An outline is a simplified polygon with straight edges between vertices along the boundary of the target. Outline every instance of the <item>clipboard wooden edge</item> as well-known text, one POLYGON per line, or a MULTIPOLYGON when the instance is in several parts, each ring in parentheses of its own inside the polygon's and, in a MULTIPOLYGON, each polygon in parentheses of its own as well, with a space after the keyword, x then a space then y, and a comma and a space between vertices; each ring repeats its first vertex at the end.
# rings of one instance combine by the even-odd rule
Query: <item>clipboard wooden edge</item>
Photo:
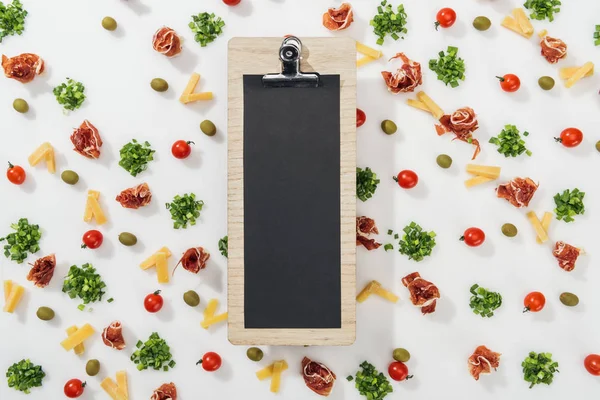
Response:
MULTIPOLYGON (((302 71, 317 72, 321 74, 339 74, 341 87, 340 100, 340 133, 341 178, 340 182, 341 236, 341 292, 342 320, 340 329, 245 329, 244 324, 244 280, 243 147, 243 75, 273 73, 281 70, 278 54, 283 38, 237 38, 230 39, 228 46, 228 238, 229 242, 228 263, 228 340, 235 345, 352 345, 356 336, 356 166, 356 42, 350 38, 301 38, 303 46, 302 71)), ((267 303, 264 312, 269 312, 267 303)))

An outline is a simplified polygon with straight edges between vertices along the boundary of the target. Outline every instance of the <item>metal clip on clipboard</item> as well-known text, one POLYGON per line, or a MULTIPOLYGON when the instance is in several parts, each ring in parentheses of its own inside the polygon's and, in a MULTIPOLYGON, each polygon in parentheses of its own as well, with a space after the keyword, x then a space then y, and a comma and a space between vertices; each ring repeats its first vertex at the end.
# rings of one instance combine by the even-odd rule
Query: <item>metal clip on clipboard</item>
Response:
POLYGON ((303 73, 300 69, 300 64, 302 49, 302 42, 296 37, 292 36, 284 39, 279 50, 279 57, 281 61, 282 72, 277 74, 267 74, 263 76, 262 80, 264 87, 274 87, 315 88, 319 86, 320 78, 318 73, 303 73))

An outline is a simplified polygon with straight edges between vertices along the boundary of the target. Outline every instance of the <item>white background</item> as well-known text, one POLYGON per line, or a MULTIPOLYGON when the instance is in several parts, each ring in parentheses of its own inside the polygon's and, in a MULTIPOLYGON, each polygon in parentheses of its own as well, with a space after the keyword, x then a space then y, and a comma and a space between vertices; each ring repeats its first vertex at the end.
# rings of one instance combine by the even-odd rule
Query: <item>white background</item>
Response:
MULTIPOLYGON (((217 250, 217 240, 226 234, 226 42, 234 36, 331 36, 321 24, 321 15, 331 2, 312 0, 245 0, 236 8, 228 8, 219 1, 124 1, 24 0, 28 12, 25 35, 7 38, 0 46, 3 54, 38 53, 46 62, 46 73, 27 85, 0 77, 0 161, 24 165, 29 177, 21 188, 0 179, 0 233, 9 234, 9 224, 24 216, 43 227, 40 256, 56 253, 58 265, 50 286, 40 290, 24 279, 29 268, 0 258, 3 279, 14 279, 28 289, 15 315, 0 314, 0 371, 24 357, 42 365, 47 374, 42 389, 35 389, 28 399, 61 399, 64 382, 73 377, 85 378, 85 360, 99 358, 103 372, 89 381, 84 398, 109 399, 98 386, 101 379, 125 368, 129 373, 131 399, 147 399, 161 383, 175 381, 182 399, 269 399, 269 382, 258 382, 253 373, 276 359, 286 359, 292 368, 285 373, 279 398, 292 399, 316 398, 300 378, 300 359, 305 355, 327 364, 338 376, 331 398, 359 399, 357 391, 344 378, 366 359, 385 372, 394 347, 405 347, 413 354, 408 366, 415 379, 397 384, 390 398, 501 399, 558 399, 599 392, 600 381, 582 368, 586 354, 600 351, 598 318, 600 274, 593 263, 600 217, 597 211, 599 154, 595 150, 599 121, 598 76, 585 79, 568 91, 558 79, 559 67, 600 61, 600 49, 593 46, 594 25, 600 23, 600 3, 590 0, 566 3, 553 23, 534 21, 535 30, 546 28, 569 45, 567 59, 551 66, 540 55, 536 36, 529 41, 498 25, 519 2, 507 0, 405 0, 409 32, 405 40, 386 40, 383 50, 388 58, 401 50, 424 66, 424 90, 448 112, 469 105, 478 113, 480 128, 475 135, 484 145, 478 163, 502 166, 502 182, 517 176, 529 176, 541 184, 529 208, 540 214, 553 209, 553 194, 574 186, 586 191, 586 214, 570 224, 554 221, 550 229, 551 240, 564 240, 588 251, 571 274, 560 269, 551 254, 551 243, 539 246, 523 211, 496 197, 491 183, 466 191, 464 166, 470 159, 473 147, 435 134, 433 118, 404 104, 407 96, 388 93, 379 72, 388 66, 383 58, 359 70, 357 105, 367 113, 367 123, 358 130, 358 166, 370 166, 383 179, 373 199, 358 205, 358 214, 375 218, 385 244, 387 228, 399 230, 413 220, 438 234, 433 256, 418 264, 395 252, 357 250, 357 290, 374 278, 401 297, 396 305, 375 297, 357 307, 357 340, 353 346, 336 348, 263 348, 266 357, 257 365, 246 358, 245 349, 228 344, 225 324, 205 331, 200 326, 201 313, 209 298, 219 298, 226 307, 226 260, 217 250), (207 269, 195 276, 179 268, 171 284, 161 287, 167 304, 156 316, 143 311, 143 297, 158 288, 154 271, 140 271, 139 262, 165 244, 174 252, 170 266, 190 246, 205 246, 212 254, 207 269), (62 279, 70 265, 91 262, 101 273, 115 302, 94 305, 93 313, 77 311, 78 302, 61 293, 62 279), (90 323, 99 331, 115 319, 122 321, 128 347, 120 353, 105 346, 98 335, 87 341, 83 358, 64 351, 59 344, 68 325, 90 323), (129 358, 137 339, 144 340, 155 330, 169 342, 177 367, 170 372, 137 371, 129 358), (93 226, 81 222, 87 189, 98 189, 110 222, 100 228, 106 239, 99 251, 79 249, 82 234, 93 226), (423 316, 410 303, 400 278, 416 270, 439 286, 442 297, 434 315, 423 316), (428 61, 449 45, 458 46, 467 66, 466 79, 457 89, 445 87, 427 67, 428 61), (551 351, 561 370, 551 387, 541 385, 529 391, 519 366, 529 351, 551 351), (164 204, 176 194, 192 191, 206 202, 198 226, 174 231, 164 204), (133 138, 150 141, 157 154, 149 169, 134 179, 118 165, 118 149, 133 138), (507 160, 486 142, 507 123, 530 132, 527 143, 534 156, 507 160), (187 26, 192 14, 212 10, 226 21, 225 33, 206 48, 199 48, 187 26), (69 135, 86 118, 98 128, 104 142, 100 160, 89 160, 72 151, 69 135), (50 90, 68 76, 84 82, 88 96, 82 108, 65 116, 50 90), (469 288, 474 282, 501 293, 505 302, 492 319, 483 320, 469 310, 469 288), (467 371, 467 357, 481 343, 502 354, 499 371, 476 382, 467 371), (171 60, 151 50, 152 34, 164 24, 173 28, 185 39, 183 54, 171 60), (120 190, 148 181, 154 196, 151 206, 136 211, 124 209, 113 199, 120 190), (50 141, 57 151, 57 175, 49 175, 43 166, 27 167, 27 156, 43 141, 50 141), (183 106, 176 100, 194 70, 202 75, 198 90, 215 92, 214 101, 183 106), (551 139, 570 125, 583 130, 586 139, 577 149, 565 149, 551 139), (546 293, 547 306, 540 314, 521 314, 523 296, 534 289, 546 293), (450 5, 458 12, 458 21, 453 28, 437 32, 432 28, 436 11, 450 5), (457 241, 464 229, 475 225, 487 232, 486 244, 474 250, 457 241), (225 360, 222 369, 212 374, 194 365, 205 351, 218 351, 225 360), (419 186, 409 191, 402 190, 390 178, 403 168, 419 173, 419 186), (183 162, 170 155, 171 144, 177 139, 195 140, 192 158, 183 162), (523 86, 515 95, 502 92, 494 75, 519 74, 523 86), (582 304, 571 310, 557 300, 562 290, 578 293, 582 304), (197 290, 203 302, 197 309, 188 308, 181 299, 184 290, 197 290), (80 183, 72 188, 60 181, 59 172, 68 168, 80 173, 80 183), (493 27, 484 34, 473 29, 470 22, 480 14, 492 19, 493 27), (134 232, 140 241, 136 247, 124 248, 116 239, 120 231, 134 232), (152 91, 148 84, 153 77, 166 78, 171 88, 164 95, 152 91), (214 120, 219 133, 210 139, 197 129, 204 118, 214 120), (52 306, 58 316, 50 323, 35 318, 38 306, 52 306), (394 119, 400 130, 393 136, 385 136, 378 127, 382 119, 394 119), (552 75, 558 83, 552 92, 543 92, 536 83, 541 75, 552 75), (10 108, 16 97, 27 99, 32 110, 24 116, 10 108), (500 225, 512 221, 520 230, 514 240, 501 236, 500 225), (455 162, 450 170, 441 170, 434 161, 441 152, 451 155, 455 162), (114 33, 101 29, 100 20, 110 14, 120 25, 114 33)), ((375 46, 375 39, 368 24, 379 2, 354 0, 355 23, 341 33, 375 46)), ((0 398, 8 400, 26 398, 1 382, 0 398)))

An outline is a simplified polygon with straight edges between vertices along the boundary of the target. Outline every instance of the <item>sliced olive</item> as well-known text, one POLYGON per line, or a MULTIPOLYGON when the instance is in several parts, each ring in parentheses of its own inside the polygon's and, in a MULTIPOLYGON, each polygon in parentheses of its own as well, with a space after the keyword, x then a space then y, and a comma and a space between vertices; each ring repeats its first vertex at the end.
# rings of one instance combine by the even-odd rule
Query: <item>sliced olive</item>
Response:
POLYGON ((388 135, 392 135, 393 134, 397 131, 397 127, 395 123, 393 121, 389 120, 385 120, 381 122, 381 127, 382 131, 388 135))
POLYGON ((474 19, 473 23, 473 27, 478 30, 480 31, 484 31, 488 30, 491 26, 491 22, 490 19, 484 16, 479 16, 474 19))
POLYGON ((66 183, 70 185, 74 185, 78 183, 79 179, 79 175, 75 172, 71 170, 66 170, 61 173, 61 179, 66 183))
POLYGON ((152 79, 150 86, 151 84, 152 89, 158 92, 163 92, 167 91, 169 87, 168 82, 161 78, 153 78, 155 79, 152 79))
POLYGON ((51 308, 47 307, 41 307, 37 310, 36 314, 39 319, 44 321, 48 321, 52 320, 55 316, 55 312, 51 308))
POLYGON ((195 291, 191 290, 185 292, 183 296, 184 301, 187 305, 191 307, 195 307, 199 305, 200 301, 199 295, 195 291))
POLYGON ((436 158, 436 162, 440 167, 445 169, 449 168, 452 164, 452 158, 449 156, 445 154, 441 154, 436 158))
POLYGON ((573 307, 578 305, 579 304, 579 300, 578 296, 572 293, 566 292, 562 292, 564 293, 561 293, 559 298, 562 304, 569 307, 573 307))
POLYGON ((406 349, 402 348, 395 348, 393 352, 393 356, 394 360, 402 362, 406 362, 409 361, 410 357, 410 353, 406 349))
POLYGON ((515 225, 514 225, 510 223, 505 223, 504 225, 503 223, 501 230, 504 235, 508 237, 514 237, 517 235, 518 231, 518 230, 515 225))
POLYGON ((16 111, 20 113, 24 113, 28 112, 29 108, 28 102, 23 99, 19 98, 18 98, 13 101, 13 107, 16 111))
POLYGON ((116 30, 117 26, 117 23, 115 19, 107 16, 108 17, 104 17, 102 21, 102 27, 107 30, 112 31, 116 30))
POLYGON ((247 357, 252 361, 256 362, 261 361, 264 355, 263 351, 259 348, 255 347, 252 347, 247 350, 247 357))
POLYGON ((541 88, 546 91, 550 90, 554 87, 555 83, 555 81, 552 77, 548 76, 543 76, 538 79, 538 83, 541 88))
POLYGON ((100 369, 100 362, 96 359, 90 359, 86 364, 86 373, 90 376, 94 376, 98 374, 100 369))
POLYGON ((205 120, 201 122, 200 127, 201 130, 205 135, 210 136, 214 136, 216 133, 216 127, 212 121, 208 120, 205 120))
POLYGON ((132 246, 136 244, 137 242, 137 238, 134 234, 127 232, 122 232, 121 234, 120 232, 118 239, 120 243, 126 246, 132 246))

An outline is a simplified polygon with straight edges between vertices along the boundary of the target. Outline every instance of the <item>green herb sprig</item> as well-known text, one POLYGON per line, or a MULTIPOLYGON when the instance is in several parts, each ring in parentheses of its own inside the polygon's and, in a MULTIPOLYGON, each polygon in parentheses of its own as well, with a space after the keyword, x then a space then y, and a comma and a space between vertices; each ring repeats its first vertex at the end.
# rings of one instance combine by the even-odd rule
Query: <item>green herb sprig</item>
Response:
POLYGON ((138 341, 136 345, 137 349, 133 353, 130 358, 136 365, 138 370, 141 371, 150 368, 157 370, 167 371, 175 366, 176 362, 172 358, 169 345, 154 331, 149 337, 149 339, 145 342, 138 341))
POLYGON ((196 220, 199 216, 204 204, 203 200, 196 200, 196 196, 193 192, 192 194, 176 195, 171 203, 166 203, 166 208, 170 211, 172 219, 174 222, 173 229, 187 228, 188 223, 192 226, 196 224, 196 220))
POLYGON ((214 13, 203 12, 192 16, 192 20, 188 25, 194 34, 195 41, 199 43, 203 47, 212 42, 222 33, 222 29, 225 25, 225 23, 220 17, 216 17, 214 13))
POLYGON ((375 192, 380 181, 375 173, 368 167, 364 169, 358 168, 356 170, 356 189, 357 197, 363 202, 369 200, 375 192))
POLYGON ((100 301, 105 293, 104 289, 106 286, 101 277, 96 271, 96 270, 91 264, 87 263, 80 268, 75 265, 71 266, 67 276, 63 283, 62 292, 68 294, 71 299, 78 298, 84 302, 77 307, 83 311, 87 304, 100 301))
POLYGON ((554 199, 556 207, 554 211, 556 215, 557 220, 563 220, 568 223, 574 221, 574 215, 581 215, 585 213, 585 207, 583 201, 585 193, 576 188, 571 191, 569 189, 565 190, 562 194, 558 193, 554 196, 554 199))
POLYGON ((390 35, 392 39, 397 40, 401 37, 405 38, 401 35, 408 33, 406 26, 407 22, 407 16, 403 4, 398 5, 395 13, 391 4, 387 4, 387 0, 383 0, 377 9, 378 13, 373 18, 370 23, 376 36, 378 36, 377 44, 382 46, 386 35, 390 35))
POLYGON ((9 387, 29 395, 31 388, 37 387, 41 387, 43 379, 46 375, 41 366, 33 364, 29 359, 23 359, 9 367, 6 373, 9 387))
POLYGON ((228 258, 228 237, 227 235, 218 240, 218 248, 220 252, 224 257, 228 258))
POLYGON ((78 82, 70 78, 66 78, 66 81, 53 89, 53 93, 55 96, 58 103, 63 106, 64 110, 68 110, 72 111, 79 108, 82 105, 86 98, 85 93, 85 86, 80 82, 78 82))
POLYGON ((594 41, 595 39, 594 44, 596 46, 600 46, 600 25, 595 25, 595 30, 593 35, 594 41))
POLYGON ((525 382, 530 382, 530 388, 537 384, 545 384, 549 385, 553 382, 554 373, 558 373, 558 363, 552 361, 552 353, 540 353, 530 352, 527 358, 522 363, 525 382))
MULTIPOLYGON (((497 151, 507 157, 516 157, 524 153, 528 156, 532 156, 532 152, 527 149, 525 145, 525 141, 522 139, 519 131, 515 125, 505 125, 504 129, 500 133, 497 137, 490 138, 489 142, 498 146, 497 151)), ((529 134, 527 131, 523 131, 523 136, 527 137, 529 134)))
POLYGON ((465 80, 465 67, 464 60, 457 56, 458 52, 458 47, 448 46, 446 54, 442 51, 438 52, 439 57, 437 60, 432 58, 429 62, 429 68, 437 74, 438 80, 443 81, 447 86, 449 83, 452 88, 459 86, 459 80, 465 80))
POLYGON ((24 31, 24 27, 25 19, 28 14, 29 13, 23 9, 22 3, 18 0, 13 0, 11 4, 6 5, 0 1, 0 44, 6 36, 21 35, 24 31))
POLYGON ((470 301, 470 306, 474 313, 484 318, 494 316, 494 310, 498 309, 502 304, 502 297, 499 293, 490 291, 481 287, 477 284, 474 284, 470 289, 471 296, 470 301))
POLYGON ((119 165, 129 172, 134 177, 140 173, 147 169, 148 163, 153 160, 153 155, 155 152, 151 147, 150 143, 146 141, 142 144, 135 139, 132 140, 132 141, 126 144, 121 148, 119 165))
POLYGON ((551 23, 554 19, 554 13, 559 13, 560 9, 561 1, 557 0, 526 0, 523 6, 531 11, 530 18, 537 20, 543 20, 548 18, 551 23))
POLYGON ((399 252, 404 255, 407 255, 409 260, 413 259, 418 262, 423 260, 425 256, 430 256, 436 244, 435 239, 436 235, 434 231, 429 232, 423 231, 421 227, 413 221, 403 229, 404 234, 399 242, 399 252))
POLYGON ((356 371, 355 386, 359 393, 364 396, 369 400, 380 400, 386 397, 388 394, 393 392, 393 388, 386 376, 382 373, 376 370, 374 366, 366 361, 364 361, 359 365, 362 370, 356 371))
POLYGON ((6 240, 7 244, 4 247, 4 255, 14 261, 20 264, 26 259, 29 253, 33 254, 40 250, 39 242, 42 235, 38 225, 30 224, 29 223, 27 218, 21 218, 18 222, 10 225, 11 228, 17 232, 11 233, 0 239, 1 242, 6 240))

